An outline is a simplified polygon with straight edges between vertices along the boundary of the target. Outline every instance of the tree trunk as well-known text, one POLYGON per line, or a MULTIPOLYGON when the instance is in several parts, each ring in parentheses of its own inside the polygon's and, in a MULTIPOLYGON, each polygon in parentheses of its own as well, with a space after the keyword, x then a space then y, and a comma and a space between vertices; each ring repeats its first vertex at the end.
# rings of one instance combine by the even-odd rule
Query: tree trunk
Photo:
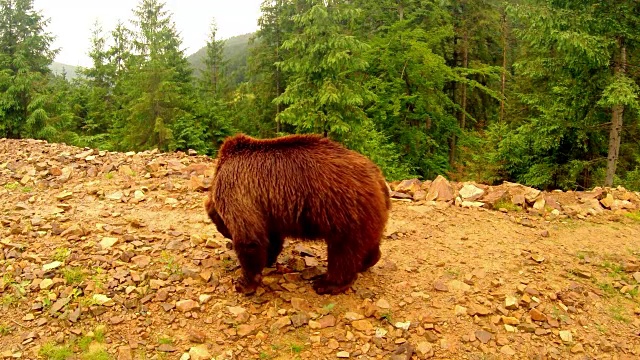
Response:
POLYGON ((507 63, 507 35, 506 33, 507 29, 506 18, 506 14, 502 14, 502 38, 503 56, 501 86, 500 116, 500 123, 504 122, 505 102, 506 75, 507 69, 506 70, 507 63))
MULTIPOLYGON (((612 109, 612 122, 610 132, 608 151, 606 177, 604 186, 608 187, 613 186, 613 182, 616 170, 616 166, 619 154, 621 139, 621 133, 623 122, 624 105, 615 105, 612 109)), ((614 75, 624 74, 626 71, 626 48, 622 39, 619 39, 620 49, 620 57, 619 62, 616 63, 614 70, 614 75)))
MULTIPOLYGON (((276 54, 276 61, 281 61, 279 49, 281 45, 280 40, 280 26, 277 22, 276 35, 276 44, 275 48, 276 54)), ((281 77, 280 70, 277 66, 275 69, 276 83, 276 97, 281 95, 280 85, 281 77)), ((280 104, 279 102, 276 106, 276 134, 279 134, 281 131, 281 123, 278 115, 281 111, 280 104)), ((276 22, 280 21, 280 17, 277 17, 276 22)))
MULTIPOLYGON (((462 111, 460 123, 460 127, 463 132, 466 125, 466 120, 467 98, 467 88, 466 84, 462 84, 462 111)), ((468 68, 468 55, 469 51, 468 40, 468 34, 465 32, 463 39, 463 65, 462 63, 463 68, 468 68)))
MULTIPOLYGON (((462 110, 460 114, 459 123, 460 130, 463 132, 466 125, 466 121, 467 89, 466 84, 463 83, 461 86, 461 106, 462 110)), ((462 67, 467 69, 468 65, 468 54, 469 50, 468 41, 468 35, 466 31, 463 35, 462 52, 462 67)), ((450 154, 449 161, 451 166, 453 166, 456 160, 457 140, 455 134, 450 141, 450 154)))

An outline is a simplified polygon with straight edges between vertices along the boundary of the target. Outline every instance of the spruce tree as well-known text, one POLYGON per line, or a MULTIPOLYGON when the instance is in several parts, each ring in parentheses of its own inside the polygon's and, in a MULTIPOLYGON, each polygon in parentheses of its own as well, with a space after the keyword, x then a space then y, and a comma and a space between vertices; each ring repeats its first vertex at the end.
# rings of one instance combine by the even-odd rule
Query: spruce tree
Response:
POLYGON ((0 136, 12 138, 29 137, 41 137, 45 135, 41 132, 47 125, 48 114, 43 108, 47 94, 47 83, 50 72, 48 67, 52 62, 57 51, 50 48, 53 37, 43 29, 50 22, 34 9, 32 0, 0 0, 0 136))
POLYGON ((366 121, 367 116, 363 109, 367 102, 373 99, 373 93, 363 87, 359 77, 368 65, 361 54, 369 47, 350 33, 355 10, 347 2, 338 0, 327 1, 311 0, 309 9, 292 17, 296 27, 290 39, 284 41, 282 48, 288 51, 287 57, 276 65, 288 75, 288 83, 284 93, 277 97, 274 103, 289 106, 277 115, 278 120, 295 126, 296 131, 321 133, 325 136, 339 137, 351 132, 353 126, 366 121))

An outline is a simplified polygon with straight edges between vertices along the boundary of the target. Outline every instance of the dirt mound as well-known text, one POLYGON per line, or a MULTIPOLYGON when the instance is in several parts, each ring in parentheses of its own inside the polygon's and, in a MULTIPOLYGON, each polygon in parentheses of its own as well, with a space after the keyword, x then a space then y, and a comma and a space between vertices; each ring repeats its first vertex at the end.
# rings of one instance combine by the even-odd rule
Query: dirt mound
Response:
POLYGON ((469 183, 448 183, 443 177, 427 183, 411 180, 391 185, 396 199, 384 239, 382 261, 358 279, 350 292, 337 296, 316 296, 309 279, 327 266, 324 244, 288 242, 276 268, 267 270, 263 285, 252 298, 236 294, 230 280, 237 275, 238 263, 226 239, 216 232, 203 210, 202 201, 212 174, 212 159, 194 154, 114 153, 35 141, 0 140, 0 272, 1 317, 0 322, 0 357, 30 359, 337 359, 408 359, 591 358, 634 359, 640 356, 640 314, 638 283, 640 279, 640 219, 637 194, 623 189, 597 189, 583 193, 539 192, 514 183, 493 187, 469 183))

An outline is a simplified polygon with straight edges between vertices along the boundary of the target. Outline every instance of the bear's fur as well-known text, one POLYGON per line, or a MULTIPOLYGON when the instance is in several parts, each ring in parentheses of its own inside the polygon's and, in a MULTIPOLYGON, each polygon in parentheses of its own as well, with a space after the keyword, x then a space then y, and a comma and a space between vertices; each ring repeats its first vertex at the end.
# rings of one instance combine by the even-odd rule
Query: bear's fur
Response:
POLYGON ((263 267, 272 267, 283 248, 284 237, 313 240, 324 239, 328 249, 328 272, 314 282, 313 287, 318 294, 338 294, 349 288, 359 274, 377 263, 381 256, 380 243, 391 206, 389 190, 380 169, 366 157, 331 140, 315 135, 293 135, 261 140, 239 134, 225 140, 219 150, 213 183, 204 205, 209 217, 221 234, 232 241, 244 275, 236 285, 236 291, 251 295, 260 283, 263 267))

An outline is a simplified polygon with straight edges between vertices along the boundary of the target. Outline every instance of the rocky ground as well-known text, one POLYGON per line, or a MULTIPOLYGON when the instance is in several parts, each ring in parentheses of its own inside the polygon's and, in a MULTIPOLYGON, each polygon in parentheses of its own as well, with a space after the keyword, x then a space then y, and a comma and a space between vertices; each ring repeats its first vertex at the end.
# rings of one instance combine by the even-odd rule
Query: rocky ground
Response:
POLYGON ((193 154, 111 153, 34 141, 0 140, 0 272, 0 358, 13 359, 422 359, 637 359, 640 355, 640 313, 638 289, 640 278, 640 205, 638 194, 619 188, 577 192, 540 192, 514 183, 491 187, 474 184, 451 184, 441 177, 430 183, 413 180, 390 184, 395 201, 385 236, 381 262, 358 279, 351 292, 337 296, 318 296, 313 292, 310 280, 327 266, 324 243, 288 242, 276 268, 267 270, 264 283, 255 296, 236 295, 231 281, 238 273, 238 263, 226 239, 216 232, 203 210, 204 191, 209 185, 213 161, 193 154))

